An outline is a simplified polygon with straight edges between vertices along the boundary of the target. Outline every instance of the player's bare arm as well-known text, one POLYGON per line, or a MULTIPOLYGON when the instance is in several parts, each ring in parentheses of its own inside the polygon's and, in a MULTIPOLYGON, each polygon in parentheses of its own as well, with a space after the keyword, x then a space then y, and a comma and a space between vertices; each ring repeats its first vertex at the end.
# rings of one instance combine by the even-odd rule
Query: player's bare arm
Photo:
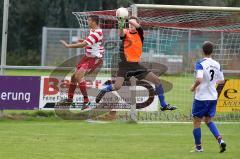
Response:
POLYGON ((190 90, 190 91, 195 92, 196 88, 201 84, 202 80, 202 78, 196 78, 196 80, 194 84, 192 86, 190 90))
POLYGON ((60 40, 61 43, 67 48, 83 48, 87 46, 87 42, 85 41, 73 44, 69 44, 65 41, 64 40, 60 40))
POLYGON ((129 22, 129 24, 133 25, 134 27, 139 28, 142 26, 138 23, 137 22, 135 19, 130 19, 129 22))
POLYGON ((225 82, 225 80, 221 80, 217 81, 217 84, 224 84, 225 82))

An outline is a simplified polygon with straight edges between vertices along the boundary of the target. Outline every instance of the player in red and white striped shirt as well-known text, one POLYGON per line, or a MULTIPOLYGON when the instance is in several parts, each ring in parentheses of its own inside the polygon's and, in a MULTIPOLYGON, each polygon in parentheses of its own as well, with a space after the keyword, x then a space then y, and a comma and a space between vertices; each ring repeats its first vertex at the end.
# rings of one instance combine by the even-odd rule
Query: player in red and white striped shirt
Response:
POLYGON ((86 56, 91 57, 97 57, 101 58, 103 57, 104 49, 103 45, 102 44, 103 36, 102 29, 98 28, 96 29, 90 29, 90 34, 86 39, 85 41, 88 45, 84 48, 86 48, 86 56))
POLYGON ((78 83, 79 86, 82 94, 84 98, 83 104, 84 102, 84 104, 82 108, 83 109, 87 108, 90 103, 89 100, 86 88, 86 83, 84 80, 84 75, 88 73, 93 71, 97 68, 101 66, 103 62, 102 58, 103 58, 104 49, 103 44, 103 34, 102 30, 99 26, 99 17, 96 15, 90 15, 88 18, 88 24, 90 29, 90 33, 88 37, 84 40, 79 40, 79 42, 74 44, 68 44, 64 41, 62 40, 60 41, 65 47, 70 48, 84 48, 86 49, 86 53, 83 58, 80 59, 80 61, 76 67, 76 71, 75 72, 72 76, 71 78, 71 82, 68 93, 68 99, 64 101, 65 103, 70 105, 73 101, 74 92, 78 83))

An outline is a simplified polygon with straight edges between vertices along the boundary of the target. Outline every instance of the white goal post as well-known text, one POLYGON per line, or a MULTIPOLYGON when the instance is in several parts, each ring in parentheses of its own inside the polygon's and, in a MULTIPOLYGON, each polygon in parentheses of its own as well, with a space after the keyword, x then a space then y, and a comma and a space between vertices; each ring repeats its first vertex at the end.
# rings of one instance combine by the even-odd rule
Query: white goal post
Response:
POLYGON ((163 9, 170 10, 183 10, 200 11, 223 11, 238 12, 240 11, 240 7, 225 7, 209 6, 196 6, 180 5, 164 5, 148 4, 134 4, 130 7, 134 8, 133 7, 139 8, 156 9, 161 9, 165 10, 163 9))
POLYGON ((6 61, 7 47, 7 43, 8 27, 8 20, 9 4, 9 0, 4 0, 3 18, 2 31, 2 43, 1 47, 2 45, 1 51, 1 75, 5 74, 4 73, 4 68, 2 66, 6 66, 6 61))

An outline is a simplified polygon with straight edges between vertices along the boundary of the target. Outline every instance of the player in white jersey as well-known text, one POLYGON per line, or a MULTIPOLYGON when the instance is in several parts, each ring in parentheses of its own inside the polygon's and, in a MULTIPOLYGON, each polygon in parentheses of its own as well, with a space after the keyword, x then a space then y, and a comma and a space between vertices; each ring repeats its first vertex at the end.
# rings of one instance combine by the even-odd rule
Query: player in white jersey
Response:
POLYGON ((203 43, 203 59, 196 62, 195 67, 196 76, 196 80, 191 89, 192 92, 195 92, 195 97, 193 103, 192 111, 193 119, 193 126, 194 124, 193 134, 195 141, 196 146, 194 152, 201 152, 203 151, 201 143, 201 130, 200 126, 203 118, 210 130, 217 140, 220 146, 220 152, 224 152, 226 149, 226 144, 223 140, 215 124, 211 119, 215 116, 218 94, 216 88, 216 84, 224 83, 224 77, 219 63, 211 58, 211 53, 212 55, 214 44, 208 41, 207 41, 203 43))
POLYGON ((83 48, 87 49, 85 55, 81 58, 79 63, 77 64, 76 69, 74 73, 71 78, 71 83, 69 87, 68 94, 68 98, 60 103, 66 105, 70 105, 73 101, 74 92, 78 84, 84 100, 82 109, 86 109, 89 105, 90 104, 86 88, 86 83, 84 80, 84 76, 92 72, 97 68, 101 66, 103 62, 102 58, 103 58, 104 49, 103 44, 103 34, 102 30, 99 26, 99 17, 96 15, 90 15, 88 18, 88 24, 90 29, 90 33, 88 37, 84 40, 79 40, 77 43, 73 44, 69 44, 67 43, 63 40, 59 41, 66 47, 69 48, 83 48))
POLYGON ((90 33, 89 35, 83 43, 85 42, 87 43, 86 50, 86 56, 89 57, 96 57, 101 58, 103 57, 104 49, 103 44, 102 46, 103 34, 102 29, 98 28, 94 29, 90 29, 90 33))

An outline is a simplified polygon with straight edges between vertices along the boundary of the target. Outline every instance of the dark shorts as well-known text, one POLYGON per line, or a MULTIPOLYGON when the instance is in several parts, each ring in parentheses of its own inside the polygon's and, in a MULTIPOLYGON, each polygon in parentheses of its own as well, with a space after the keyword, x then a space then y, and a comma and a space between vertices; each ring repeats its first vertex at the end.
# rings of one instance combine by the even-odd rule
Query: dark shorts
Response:
POLYGON ((216 110, 217 100, 210 100, 200 101, 195 99, 193 102, 192 112, 192 116, 195 117, 201 118, 206 117, 214 117, 216 112, 216 110))
POLYGON ((149 72, 147 68, 146 68, 140 64, 136 62, 119 62, 119 69, 117 73, 118 78, 119 77, 123 77, 127 80, 131 78, 133 76, 139 80, 140 80, 144 79, 149 72))

